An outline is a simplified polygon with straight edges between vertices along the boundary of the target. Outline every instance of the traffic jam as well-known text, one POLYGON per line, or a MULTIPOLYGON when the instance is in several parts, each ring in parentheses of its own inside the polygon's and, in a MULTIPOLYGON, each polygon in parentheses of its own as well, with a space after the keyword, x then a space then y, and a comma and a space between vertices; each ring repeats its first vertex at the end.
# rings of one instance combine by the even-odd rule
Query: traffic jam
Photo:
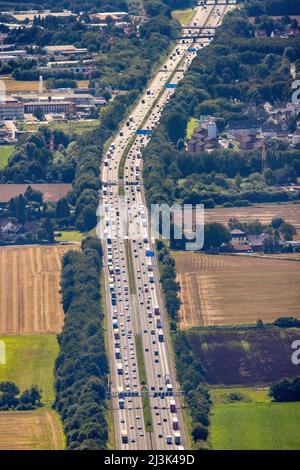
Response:
MULTIPOLYGON (((147 394, 152 412, 153 438, 152 443, 154 449, 183 449, 182 423, 179 393, 175 393, 177 388, 173 367, 170 358, 162 300, 159 291, 159 278, 155 251, 149 233, 149 219, 142 186, 142 151, 149 141, 154 128, 158 125, 163 108, 171 98, 177 84, 183 77, 194 57, 195 47, 191 51, 192 36, 199 34, 199 30, 191 30, 190 39, 182 39, 152 82, 108 149, 102 166, 102 193, 101 204, 104 209, 104 236, 106 280, 107 286, 107 311, 110 311, 109 329, 111 356, 111 382, 114 393, 114 413, 120 448, 125 449, 147 448, 146 423, 143 414, 142 393, 147 394), (141 338, 148 384, 140 384, 136 342, 137 335, 141 338), (125 152, 124 175, 121 187, 119 180, 119 166, 125 152)), ((194 24, 206 26, 218 26, 227 7, 212 7, 198 9, 194 18, 194 24)), ((200 48, 205 44, 196 44, 200 48)))

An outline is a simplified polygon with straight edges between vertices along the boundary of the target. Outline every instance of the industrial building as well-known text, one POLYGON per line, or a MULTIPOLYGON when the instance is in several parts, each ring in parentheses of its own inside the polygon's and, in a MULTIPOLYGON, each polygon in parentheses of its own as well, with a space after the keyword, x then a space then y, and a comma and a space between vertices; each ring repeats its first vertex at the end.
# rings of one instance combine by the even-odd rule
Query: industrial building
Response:
POLYGON ((15 98, 9 95, 5 95, 7 96, 2 97, 0 101, 0 120, 4 120, 23 119, 24 117, 24 105, 21 103, 15 98))

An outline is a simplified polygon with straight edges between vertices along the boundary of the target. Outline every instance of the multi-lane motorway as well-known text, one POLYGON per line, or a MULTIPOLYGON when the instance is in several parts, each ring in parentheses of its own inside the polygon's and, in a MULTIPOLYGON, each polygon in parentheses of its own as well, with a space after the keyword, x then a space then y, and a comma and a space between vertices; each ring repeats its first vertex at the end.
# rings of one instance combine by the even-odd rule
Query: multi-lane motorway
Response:
MULTIPOLYGON (((173 359, 169 344, 166 327, 166 320, 158 281, 159 277, 151 240, 149 236, 148 217, 142 185, 142 163, 141 152, 151 137, 148 133, 157 126, 162 111, 195 56, 195 48, 201 48, 208 44, 208 39, 193 40, 193 36, 199 36, 199 29, 191 29, 188 34, 190 38, 178 42, 169 57, 155 76, 115 138, 105 156, 102 166, 102 191, 99 209, 102 219, 98 234, 103 238, 105 274, 106 312, 110 359, 111 400, 113 411, 116 445, 116 449, 181 449, 187 447, 180 404, 180 394, 174 371, 173 359), (136 346, 136 336, 141 341, 146 368, 148 396, 151 410, 153 430, 146 428, 143 412, 136 346), (124 180, 119 180, 119 164, 125 154, 124 180), (148 135, 140 135, 141 128, 147 131, 148 135), (123 219, 126 213, 128 218, 126 226, 123 219), (125 232, 128 226, 131 233, 125 232), (171 83, 173 87, 165 87, 171 83)), ((207 5, 206 7, 198 6, 190 24, 202 28, 201 33, 205 32, 204 27, 218 27, 225 14, 234 5, 207 5)))

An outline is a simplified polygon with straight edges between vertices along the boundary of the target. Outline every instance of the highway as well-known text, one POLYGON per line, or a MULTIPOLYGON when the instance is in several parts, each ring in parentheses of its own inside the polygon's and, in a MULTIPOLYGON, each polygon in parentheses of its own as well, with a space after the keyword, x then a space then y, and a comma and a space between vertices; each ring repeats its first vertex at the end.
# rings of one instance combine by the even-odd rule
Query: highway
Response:
MULTIPOLYGON (((116 449, 126 450, 147 449, 180 449, 187 448, 187 444, 180 405, 180 393, 176 378, 166 327, 166 317, 160 291, 158 270, 149 233, 147 208, 142 184, 142 150, 149 141, 151 132, 158 124, 162 110, 173 94, 178 83, 183 77, 195 56, 195 49, 203 47, 209 43, 209 39, 202 39, 201 43, 193 42, 193 36, 199 35, 199 30, 193 28, 190 32, 190 39, 180 40, 153 79, 111 144, 105 156, 101 169, 102 189, 99 208, 102 222, 98 234, 103 240, 104 257, 106 318, 108 335, 110 362, 111 400, 113 411, 116 449), (141 338, 146 368, 148 394, 152 415, 153 431, 147 433, 143 415, 141 392, 135 339, 137 335, 141 338), (119 165, 125 156, 124 180, 119 180, 119 165), (142 128, 149 135, 136 135, 142 128)), ((235 5, 207 5, 206 9, 201 6, 195 7, 195 14, 190 24, 199 28, 219 26, 226 12, 235 5)))

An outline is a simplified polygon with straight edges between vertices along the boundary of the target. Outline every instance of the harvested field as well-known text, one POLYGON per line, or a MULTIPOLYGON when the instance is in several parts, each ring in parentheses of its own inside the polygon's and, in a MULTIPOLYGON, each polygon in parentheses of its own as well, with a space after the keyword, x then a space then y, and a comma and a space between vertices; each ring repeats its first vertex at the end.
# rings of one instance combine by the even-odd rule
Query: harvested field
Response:
POLYGON ((201 253, 175 253, 177 277, 181 285, 181 298, 183 303, 180 312, 180 328, 187 328, 195 326, 231 325, 240 324, 251 324, 260 319, 267 323, 271 323, 277 318, 283 316, 294 316, 300 318, 300 263, 294 260, 262 258, 257 257, 229 255, 209 255, 201 253))
POLYGON ((60 184, 0 184, 0 202, 7 202, 11 199, 25 193, 28 186, 31 186, 34 190, 41 191, 45 202, 56 202, 60 199, 67 195, 67 194, 72 188, 71 184, 58 183, 60 184))
POLYGON ((1 301, 0 318, 0 334, 13 334, 45 332, 60 333, 63 323, 63 313, 60 301, 59 287, 61 268, 61 258, 65 252, 71 249, 78 250, 78 246, 32 246, 16 246, 12 247, 0 247, 0 297, 1 301))
POLYGON ((191 330, 183 332, 189 339, 193 353, 200 361, 207 373, 207 381, 209 385, 228 386, 236 385, 247 386, 264 386, 286 377, 293 377, 299 375, 299 366, 294 365, 291 358, 293 353, 292 344, 295 340, 300 340, 300 329, 279 329, 275 327, 268 328, 248 328, 244 329, 232 328, 216 330, 191 330))
POLYGON ((7 94, 17 93, 28 92, 38 92, 38 88, 39 84, 38 80, 34 81, 24 81, 16 80, 12 78, 5 77, 1 79, 4 81, 5 86, 5 90, 7 94))
POLYGON ((44 409, 34 410, 35 411, 0 412, 0 450, 63 450, 65 446, 64 438, 61 424, 58 417, 55 412, 44 409))
POLYGON ((267 204, 263 205, 246 207, 227 208, 205 209, 205 222, 209 222, 213 221, 227 224, 229 220, 233 218, 243 222, 248 222, 257 219, 261 222, 267 224, 271 222, 272 218, 277 217, 282 217, 285 221, 294 225, 298 232, 295 238, 296 239, 300 240, 300 204, 267 204))

